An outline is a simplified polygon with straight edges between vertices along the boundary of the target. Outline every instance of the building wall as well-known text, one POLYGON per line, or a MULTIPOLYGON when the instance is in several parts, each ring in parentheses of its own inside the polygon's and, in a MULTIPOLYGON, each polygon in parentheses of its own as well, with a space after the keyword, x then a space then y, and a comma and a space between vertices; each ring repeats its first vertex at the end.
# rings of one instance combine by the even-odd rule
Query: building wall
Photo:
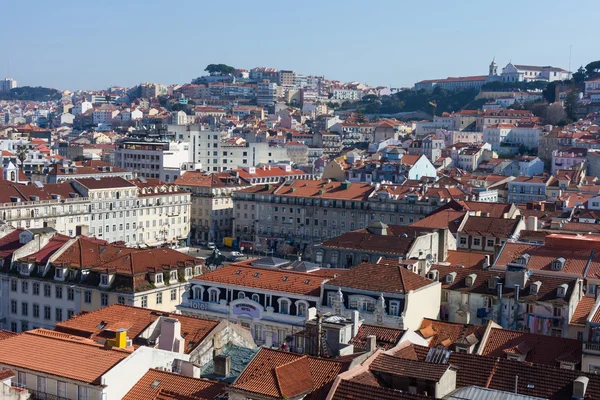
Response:
POLYGON ((420 328, 423 317, 424 318, 438 319, 440 311, 441 293, 441 282, 433 282, 427 286, 411 291, 407 294, 404 312, 404 324, 403 329, 417 330, 420 328))

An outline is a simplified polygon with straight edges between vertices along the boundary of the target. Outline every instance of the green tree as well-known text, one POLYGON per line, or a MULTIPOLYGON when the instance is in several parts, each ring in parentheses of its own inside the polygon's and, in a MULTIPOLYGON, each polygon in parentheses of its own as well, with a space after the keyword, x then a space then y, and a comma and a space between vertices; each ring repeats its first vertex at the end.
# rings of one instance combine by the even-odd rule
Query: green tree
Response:
POLYGON ((235 71, 234 67, 223 64, 209 64, 205 69, 204 71, 208 72, 211 76, 219 75, 220 76, 232 75, 235 71))
POLYGON ((571 121, 573 121, 577 120, 577 116, 576 115, 578 107, 578 100, 579 100, 576 92, 573 88, 568 94, 565 100, 565 110, 568 117, 571 121))
POLYGON ((600 73, 600 60, 599 60, 588 63, 585 68, 587 77, 588 78, 593 78, 599 75, 600 73))
POLYGON ((28 155, 28 149, 26 145, 19 145, 17 148, 17 158, 20 162, 20 167, 23 172, 24 170, 24 161, 27 159, 28 155))

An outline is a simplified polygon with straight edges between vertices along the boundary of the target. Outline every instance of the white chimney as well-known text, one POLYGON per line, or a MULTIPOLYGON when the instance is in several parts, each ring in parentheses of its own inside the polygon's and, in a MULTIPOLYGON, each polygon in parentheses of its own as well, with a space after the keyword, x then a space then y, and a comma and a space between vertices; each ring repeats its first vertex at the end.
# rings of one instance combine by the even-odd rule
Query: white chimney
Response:
POLYGON ((161 317, 160 326, 160 331, 158 348, 162 350, 172 351, 178 353, 184 353, 185 343, 181 335, 181 324, 176 318, 167 318, 161 317))
POLYGON ((355 310, 353 310, 351 314, 351 320, 353 325, 352 330, 352 337, 355 337, 358 333, 361 324, 360 323, 360 316, 359 311, 355 310))

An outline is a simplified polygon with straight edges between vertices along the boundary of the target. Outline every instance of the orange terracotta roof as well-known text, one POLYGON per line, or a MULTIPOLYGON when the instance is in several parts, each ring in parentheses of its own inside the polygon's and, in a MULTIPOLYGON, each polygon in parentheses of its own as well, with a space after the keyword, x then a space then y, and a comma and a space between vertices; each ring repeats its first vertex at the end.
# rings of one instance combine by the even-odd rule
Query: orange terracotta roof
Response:
POLYGON ((376 338, 376 343, 377 347, 388 350, 395 346, 398 343, 405 331, 401 329, 392 328, 366 324, 360 326, 357 336, 351 339, 349 343, 354 345, 355 353, 367 350, 366 349, 367 342, 366 340, 368 336, 374 335, 376 338))
POLYGON ((203 400, 215 400, 226 393, 227 389, 226 385, 220 382, 211 380, 194 378, 154 369, 150 369, 131 389, 123 398, 123 400, 150 400, 154 399, 203 400))
POLYGON ((336 361, 265 348, 261 348, 242 373, 231 386, 232 391, 240 391, 270 398, 276 398, 293 397, 308 393, 304 399, 322 399, 326 397, 329 388, 336 377, 348 368, 342 363, 336 361))
POLYGON ((113 338, 116 331, 120 329, 127 329, 127 334, 135 344, 140 335, 154 322, 161 317, 175 318, 181 323, 181 333, 185 341, 184 353, 188 354, 199 345, 214 328, 218 325, 218 321, 204 319, 172 313, 157 311, 145 308, 115 304, 92 312, 82 313, 70 319, 56 324, 57 331, 71 334, 88 338, 103 344, 106 339, 113 338))
POLYGON ((113 348, 108 349, 103 346, 69 338, 68 336, 41 329, 36 329, 0 341, 0 363, 8 366, 40 372, 58 377, 62 377, 90 384, 101 385, 101 376, 128 356, 131 352, 113 348))
POLYGON ((464 268, 482 269, 486 256, 486 254, 455 250, 448 250, 448 255, 445 261, 446 263, 450 263, 451 266, 460 265, 464 268))
POLYGON ((511 219, 487 217, 470 216, 462 228, 459 233, 466 234, 472 236, 492 237, 503 238, 510 238, 515 232, 519 224, 519 219, 511 219))
MULTIPOLYGON (((313 274, 283 270, 257 267, 236 263, 234 263, 204 274, 194 279, 200 281, 215 282, 242 287, 247 287, 258 288, 282 292, 301 294, 311 296, 320 296, 320 291, 321 283, 327 279, 313 274)), ((336 272, 342 275, 348 272, 336 272)))
POLYGON ((487 340, 484 346, 480 351, 483 356, 494 357, 506 357, 506 354, 514 353, 526 355, 525 361, 533 363, 560 367, 560 361, 570 361, 578 365, 581 361, 581 356, 582 342, 578 340, 531 333, 494 328, 492 328, 489 333, 487 340))
POLYGON ((470 335, 478 341, 482 338, 485 331, 485 326, 453 323, 424 318, 420 327, 420 331, 424 338, 428 339, 429 347, 435 347, 440 346, 447 347, 455 343, 460 339, 469 337, 470 335))
POLYGON ((385 264, 363 263, 354 267, 339 277, 327 282, 328 285, 366 290, 380 293, 384 292, 391 293, 408 293, 409 291, 418 289, 433 283, 434 282, 408 270, 402 266, 385 264))
POLYGON ((447 228, 453 233, 456 233, 461 222, 466 214, 466 211, 458 211, 451 209, 447 209, 429 215, 422 219, 411 224, 410 226, 436 229, 447 228))
POLYGON ((591 297, 583 297, 579 302, 574 312, 570 322, 571 325, 585 326, 587 319, 591 312, 596 302, 595 298, 591 297))
POLYGON ((4 330, 0 330, 0 340, 3 340, 14 336, 18 334, 11 331, 4 330))

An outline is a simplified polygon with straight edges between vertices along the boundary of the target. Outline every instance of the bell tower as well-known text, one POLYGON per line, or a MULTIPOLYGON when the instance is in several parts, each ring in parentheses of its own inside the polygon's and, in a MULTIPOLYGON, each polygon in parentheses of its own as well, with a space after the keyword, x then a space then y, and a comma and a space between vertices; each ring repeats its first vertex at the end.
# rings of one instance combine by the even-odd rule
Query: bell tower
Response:
POLYGON ((498 67, 496 63, 495 62, 495 57, 490 64, 489 67, 489 76, 497 76, 497 71, 498 67))

